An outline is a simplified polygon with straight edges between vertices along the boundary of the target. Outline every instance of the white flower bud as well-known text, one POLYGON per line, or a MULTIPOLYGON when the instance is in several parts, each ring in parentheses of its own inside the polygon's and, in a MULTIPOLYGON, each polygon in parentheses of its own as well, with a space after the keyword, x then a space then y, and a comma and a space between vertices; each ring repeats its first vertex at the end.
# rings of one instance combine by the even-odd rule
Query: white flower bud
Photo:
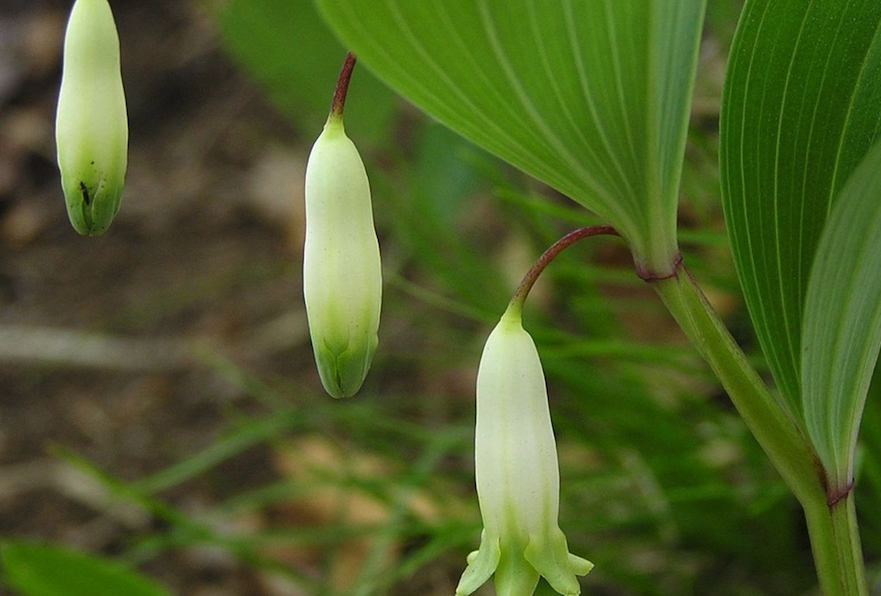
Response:
POLYGON ((382 284, 379 247, 374 227, 369 184, 363 163, 357 150, 345 133, 341 116, 332 115, 314 145, 308 161, 305 180, 306 222, 303 281, 306 307, 315 358, 323 385, 332 397, 349 397, 359 390, 368 371, 378 342, 382 284))
POLYGON ((76 0, 70 15, 65 38, 63 72, 56 117, 57 156, 69 218, 76 231, 82 234, 95 235, 103 233, 110 225, 119 208, 127 164, 128 127, 124 93, 120 69, 119 39, 111 10, 107 0, 76 0))
POLYGON ((566 539, 558 525, 559 495, 559 472, 555 440, 551 424, 544 373, 533 340, 521 325, 519 306, 509 308, 487 340, 480 363, 477 380, 476 467, 477 490, 484 527, 479 550, 471 553, 456 592, 458 596, 471 594, 494 574, 497 596, 530 596, 534 591, 540 575, 558 592, 568 596, 580 594, 580 587, 575 575, 585 575, 593 566, 591 562, 569 553, 566 539))

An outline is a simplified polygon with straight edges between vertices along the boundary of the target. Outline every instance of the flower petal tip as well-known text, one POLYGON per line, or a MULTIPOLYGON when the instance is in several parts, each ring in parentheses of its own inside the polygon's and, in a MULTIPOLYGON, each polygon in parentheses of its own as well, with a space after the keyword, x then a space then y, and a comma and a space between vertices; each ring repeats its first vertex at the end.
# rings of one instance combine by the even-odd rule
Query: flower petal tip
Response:
POLYGON ((498 538, 487 537, 485 529, 482 533, 479 550, 471 552, 467 558, 468 565, 462 575, 456 590, 456 596, 468 596, 485 583, 497 569, 501 556, 501 551, 498 538))
POLYGON ((548 535, 531 535, 523 556, 547 581, 557 592, 565 596, 577 596, 581 591, 577 576, 585 575, 593 568, 593 564, 588 561, 569 552, 566 538, 562 531, 557 528, 550 531, 548 535))
POLYGON ((576 575, 581 576, 587 575, 594 567, 594 563, 576 555, 570 553, 569 556, 570 563, 576 575))

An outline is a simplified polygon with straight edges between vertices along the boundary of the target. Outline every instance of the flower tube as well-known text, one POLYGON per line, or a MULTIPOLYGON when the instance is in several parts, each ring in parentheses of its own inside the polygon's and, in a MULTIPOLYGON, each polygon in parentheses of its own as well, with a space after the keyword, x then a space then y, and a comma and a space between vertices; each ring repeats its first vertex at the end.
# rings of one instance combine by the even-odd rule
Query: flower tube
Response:
POLYGON ((555 440, 551 424, 544 374, 532 337, 522 328, 519 304, 511 304, 487 340, 480 363, 477 380, 476 479, 480 508, 484 524, 479 550, 471 553, 456 592, 458 596, 470 595, 493 575, 498 596, 531 596, 541 575, 560 594, 571 596, 581 593, 576 576, 588 573, 593 566, 589 561, 569 553, 566 539, 558 525, 559 495, 559 472, 555 440))
POLYGON ((76 0, 70 15, 65 37, 63 71, 56 116, 56 134, 57 156, 69 218, 75 230, 83 235, 100 235, 109 227, 119 208, 127 164, 128 126, 125 99, 120 69, 119 39, 111 10, 107 0, 76 0))
POLYGON ((322 383, 328 393, 336 398, 354 395, 360 388, 371 364, 378 342, 378 332, 381 304, 382 280, 379 247, 374 227, 369 184, 363 163, 355 146, 345 133, 341 113, 332 112, 308 159, 305 184, 306 210, 306 231, 303 278, 306 308, 314 354, 322 383))

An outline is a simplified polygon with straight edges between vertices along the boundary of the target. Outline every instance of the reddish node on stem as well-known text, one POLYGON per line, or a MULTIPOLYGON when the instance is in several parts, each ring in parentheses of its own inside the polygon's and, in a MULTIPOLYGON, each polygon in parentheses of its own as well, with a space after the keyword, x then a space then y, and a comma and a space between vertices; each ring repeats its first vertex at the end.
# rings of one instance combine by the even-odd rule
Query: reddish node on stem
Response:
POLYGON ((848 497, 854 487, 854 482, 852 479, 848 484, 843 487, 835 489, 831 492, 827 491, 827 505, 830 510, 841 501, 848 497))
POLYGON ((647 283, 651 283, 674 278, 678 276, 679 269, 682 262, 682 255, 678 252, 673 263, 673 268, 672 273, 664 275, 659 275, 638 265, 636 269, 637 274, 641 279, 647 283))

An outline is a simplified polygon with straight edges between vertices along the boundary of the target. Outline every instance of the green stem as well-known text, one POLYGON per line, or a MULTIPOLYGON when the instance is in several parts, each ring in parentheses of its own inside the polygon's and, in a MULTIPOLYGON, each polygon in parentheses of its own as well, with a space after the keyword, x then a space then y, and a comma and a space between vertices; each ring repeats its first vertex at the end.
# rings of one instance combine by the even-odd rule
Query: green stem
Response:
POLYGON ((822 503, 803 504, 817 571, 823 591, 826 596, 869 596, 868 588, 859 535, 853 492, 832 506, 822 503))
POLYGON ((825 596, 868 596, 852 494, 829 506, 823 480, 824 474, 812 448, 782 405, 771 395, 764 383, 749 363, 685 267, 680 263, 674 275, 651 282, 668 309, 718 377, 744 421, 804 509, 820 584, 825 596))

